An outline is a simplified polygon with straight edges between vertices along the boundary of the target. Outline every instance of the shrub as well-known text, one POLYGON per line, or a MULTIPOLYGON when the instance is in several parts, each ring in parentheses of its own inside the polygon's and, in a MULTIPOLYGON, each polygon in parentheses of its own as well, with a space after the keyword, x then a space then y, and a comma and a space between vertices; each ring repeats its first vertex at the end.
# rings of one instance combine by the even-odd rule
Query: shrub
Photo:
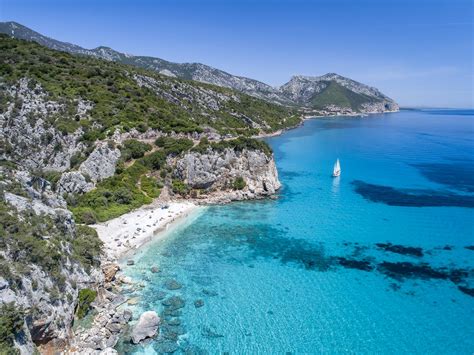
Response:
POLYGON ((97 221, 95 214, 91 209, 86 209, 88 210, 84 210, 80 215, 80 218, 79 218, 81 222, 88 225, 93 224, 95 224, 97 221))
POLYGON ((153 170, 159 170, 166 162, 166 156, 164 152, 162 151, 157 151, 150 154, 143 158, 143 163, 148 167, 153 170))
POLYGON ((3 303, 0 307, 0 346, 1 354, 5 349, 5 354, 14 354, 14 340, 16 335, 22 330, 24 321, 23 320, 24 314, 22 309, 16 308, 14 303, 12 302, 10 303, 3 303))
POLYGON ((172 184, 172 188, 173 192, 183 195, 187 194, 188 190, 188 186, 185 183, 180 180, 173 180, 172 184))
POLYGON ((246 187, 246 183, 244 179, 242 177, 238 177, 234 180, 233 184, 233 188, 236 190, 241 190, 245 188, 246 187))
POLYGON ((90 268, 90 266, 99 266, 99 257, 102 251, 103 243, 98 236, 96 230, 90 227, 81 225, 77 225, 76 230, 76 236, 72 242, 72 252, 75 259, 78 260, 88 271, 90 268))
POLYGON ((123 145, 122 152, 122 154, 124 158, 124 160, 130 160, 130 158, 137 159, 143 157, 146 152, 151 150, 151 145, 134 139, 129 139, 131 140, 126 140, 123 145))
POLYGON ((73 154, 70 159, 70 166, 72 169, 80 165, 85 159, 86 158, 82 156, 82 153, 78 152, 74 154, 73 154))
POLYGON ((252 138, 242 137, 235 138, 237 139, 224 140, 217 142, 208 143, 208 142, 201 140, 199 144, 192 150, 202 154, 206 152, 208 147, 210 147, 215 151, 221 152, 227 149, 232 149, 236 151, 251 150, 263 151, 267 156, 271 156, 272 152, 271 148, 266 142, 252 138))
POLYGON ((78 298, 78 302, 76 314, 79 319, 81 319, 85 317, 89 311, 91 306, 91 304, 95 299, 97 295, 97 292, 93 290, 89 289, 85 288, 87 289, 82 289, 79 291, 78 298))
POLYGON ((116 191, 114 192, 113 197, 114 201, 120 204, 130 204, 133 198, 133 196, 131 192, 125 187, 121 187, 116 191))
POLYGON ((164 149, 166 155, 172 154, 177 155, 192 148, 194 144, 192 140, 185 138, 181 138, 177 139, 170 137, 160 137, 155 141, 155 145, 164 149))
POLYGON ((158 197, 160 193, 160 188, 162 187, 158 182, 156 178, 146 176, 142 176, 140 182, 141 190, 145 192, 149 197, 154 198, 158 197))

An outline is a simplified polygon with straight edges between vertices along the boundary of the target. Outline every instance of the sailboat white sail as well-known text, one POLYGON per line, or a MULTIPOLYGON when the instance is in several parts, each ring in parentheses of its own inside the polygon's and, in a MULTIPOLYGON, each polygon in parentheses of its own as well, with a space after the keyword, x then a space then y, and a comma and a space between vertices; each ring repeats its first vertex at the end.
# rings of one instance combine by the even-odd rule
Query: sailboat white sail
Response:
POLYGON ((333 173, 333 177, 337 177, 340 176, 341 172, 340 163, 338 158, 335 164, 334 163, 333 173))

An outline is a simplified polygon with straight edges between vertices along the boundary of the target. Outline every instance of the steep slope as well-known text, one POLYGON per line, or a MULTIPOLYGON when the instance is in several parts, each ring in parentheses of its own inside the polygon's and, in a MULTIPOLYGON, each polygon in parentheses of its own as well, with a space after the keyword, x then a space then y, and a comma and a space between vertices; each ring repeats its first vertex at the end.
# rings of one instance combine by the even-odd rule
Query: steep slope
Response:
MULTIPOLYGON (((0 71, 5 85, 11 85, 23 78, 29 78, 30 90, 39 84, 50 96, 42 96, 50 110, 57 111, 58 117, 50 123, 60 130, 71 134, 80 128, 87 136, 104 137, 117 128, 125 131, 135 128, 144 132, 149 128, 167 132, 201 132, 206 127, 213 128, 222 133, 241 133, 254 134, 260 131, 269 132, 297 124, 299 120, 295 111, 232 90, 190 81, 184 81, 112 62, 87 57, 75 56, 62 52, 53 51, 32 42, 14 40, 4 36, 0 39, 0 71)), ((15 96, 18 89, 2 90, 3 101, 9 96, 15 96)), ((32 95, 41 95, 38 88, 32 95)))
POLYGON ((234 89, 251 95, 257 97, 277 102, 285 101, 285 99, 279 96, 278 90, 264 83, 253 79, 232 75, 224 71, 199 63, 174 63, 158 58, 146 56, 136 56, 119 52, 107 47, 102 46, 92 49, 86 49, 79 46, 64 42, 58 41, 40 34, 20 24, 13 22, 4 22, 0 24, 0 33, 4 33, 19 39, 34 41, 47 47, 56 50, 64 51, 74 54, 86 55, 135 66, 149 70, 153 70, 165 75, 217 85, 234 89))
POLYGON ((290 106, 298 106, 306 109, 321 110, 325 111, 327 109, 332 112, 347 111, 347 107, 338 106, 338 102, 324 101, 326 106, 322 107, 314 97, 333 81, 360 96, 355 100, 361 103, 352 107, 351 112, 381 112, 398 110, 398 105, 391 99, 382 94, 379 90, 333 73, 329 73, 319 77, 294 76, 289 82, 278 88, 273 87, 257 80, 233 75, 221 70, 199 63, 174 63, 158 58, 146 56, 136 56, 119 52, 103 46, 92 49, 87 49, 68 43, 58 41, 42 35, 24 26, 14 22, 2 22, 0 26, 0 33, 4 33, 17 38, 37 42, 47 47, 57 50, 65 51, 73 54, 84 55, 100 58, 154 71, 164 75, 216 85, 233 89, 270 102, 290 106))
POLYGON ((20 348, 23 354, 35 353, 33 343, 42 344, 51 341, 59 345, 64 343, 68 337, 80 292, 91 285, 102 281, 102 276, 98 268, 102 244, 92 228, 76 225, 71 212, 66 209, 66 202, 53 191, 50 183, 23 170, 16 170, 6 165, 0 167, 0 325, 0 354, 14 354, 13 347, 20 348), (11 319, 17 319, 15 327, 10 329, 11 319))

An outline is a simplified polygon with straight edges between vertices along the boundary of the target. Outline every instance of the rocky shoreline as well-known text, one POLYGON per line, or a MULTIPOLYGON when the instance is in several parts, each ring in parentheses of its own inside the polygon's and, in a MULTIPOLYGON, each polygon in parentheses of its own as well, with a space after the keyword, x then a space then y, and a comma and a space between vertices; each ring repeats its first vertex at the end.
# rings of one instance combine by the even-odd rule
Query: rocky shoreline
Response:
MULTIPOLYGON (((155 332, 136 341, 137 337, 133 338, 133 333, 143 326, 133 318, 133 313, 126 305, 133 306, 136 302, 134 298, 129 298, 122 293, 125 289, 137 290, 144 286, 123 275, 119 264, 119 260, 130 265, 134 264, 132 253, 143 247, 147 243, 161 237, 170 228, 161 228, 138 240, 136 245, 130 244, 119 252, 104 245, 106 252, 102 260, 101 267, 103 275, 103 283, 99 284, 97 288, 98 296, 92 304, 93 310, 91 315, 92 319, 90 327, 79 326, 72 331, 69 344, 63 353, 72 354, 105 355, 118 354, 114 348, 122 337, 130 338, 131 342, 136 344, 147 338, 152 337, 159 331, 159 317, 155 332)), ((270 194, 247 191, 217 191, 195 198, 183 200, 179 199, 168 202, 172 204, 192 203, 193 207, 177 214, 164 225, 171 227, 182 220, 190 217, 193 210, 198 206, 206 206, 216 204, 225 204, 235 201, 254 199, 275 198, 276 189, 270 194)), ((152 214, 151 206, 145 206, 140 209, 119 217, 120 221, 127 221, 136 215, 144 212, 147 207, 152 214)), ((99 236, 111 232, 106 229, 102 230, 98 228, 99 236)), ((113 243, 114 238, 105 238, 105 243, 113 243)), ((159 267, 153 267, 151 272, 160 272, 159 267)), ((154 209, 162 209, 158 205, 154 209)))

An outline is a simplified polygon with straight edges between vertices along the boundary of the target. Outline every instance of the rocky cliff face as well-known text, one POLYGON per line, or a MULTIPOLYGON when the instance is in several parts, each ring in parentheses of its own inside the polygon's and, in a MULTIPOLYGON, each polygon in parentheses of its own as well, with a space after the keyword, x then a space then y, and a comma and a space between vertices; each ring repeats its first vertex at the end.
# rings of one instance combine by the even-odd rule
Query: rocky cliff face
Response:
POLYGON ((281 186, 273 157, 268 155, 261 151, 249 150, 237 151, 230 149, 226 149, 221 152, 208 149, 206 153, 190 152, 186 154, 181 158, 177 160, 175 167, 175 175, 181 179, 189 186, 196 189, 203 189, 210 193, 218 191, 227 191, 226 195, 229 199, 234 200, 255 198, 267 196, 274 194, 281 186), (236 186, 236 181, 241 179, 245 182, 240 186, 236 186))
MULTIPOLYGON (((0 114, 0 140, 4 148, 1 152, 1 158, 7 160, 14 160, 29 169, 47 169, 59 171, 66 171, 70 166, 70 160, 73 155, 85 149, 85 147, 79 140, 82 133, 80 129, 72 134, 64 135, 52 125, 50 121, 64 114, 66 108, 64 104, 51 100, 41 86, 23 77, 14 85, 10 86, 2 85, 1 89, 4 93, 7 102, 4 112, 0 114)), ((83 115, 88 111, 81 102, 76 105, 76 114, 83 115)))
POLYGON ((16 309, 23 309, 26 314, 23 330, 16 335, 15 343, 22 353, 29 354, 34 352, 33 342, 37 345, 52 341, 59 348, 65 345, 71 328, 79 290, 100 283, 103 278, 97 267, 99 261, 83 250, 85 244, 92 250, 95 246, 88 243, 87 231, 76 227, 71 212, 67 210, 65 201, 52 190, 50 185, 46 180, 31 176, 28 172, 1 168, 0 193, 2 198, 0 204, 0 215, 2 227, 0 234, 0 242, 3 246, 0 250, 0 299, 2 304, 14 303, 16 309))

